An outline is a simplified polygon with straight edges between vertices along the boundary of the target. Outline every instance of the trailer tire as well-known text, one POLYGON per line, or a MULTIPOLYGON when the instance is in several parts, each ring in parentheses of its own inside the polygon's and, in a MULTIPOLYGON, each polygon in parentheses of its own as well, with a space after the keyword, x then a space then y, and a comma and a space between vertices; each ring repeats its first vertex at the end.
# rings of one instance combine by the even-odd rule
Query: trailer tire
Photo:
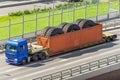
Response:
POLYGON ((111 40, 110 36, 109 38, 108 36, 106 39, 106 42, 110 42, 111 40))
POLYGON ((63 34, 64 33, 61 28, 58 28, 52 27, 47 31, 46 36, 54 36, 59 34, 63 34))
POLYGON ((38 61, 39 59, 38 55, 33 55, 32 60, 34 61, 38 61))
POLYGON ((75 23, 75 24, 79 25, 80 22, 86 19, 77 19, 75 23))
POLYGON ((66 22, 62 23, 57 27, 63 29, 65 25, 69 24, 66 22))
POLYGON ((64 33, 71 32, 78 30, 80 30, 79 26, 75 24, 70 23, 66 25, 65 25, 63 29, 64 33))
POLYGON ((40 56, 38 57, 42 60, 46 59, 46 55, 45 52, 42 52, 40 56))
POLYGON ((27 61, 25 57, 24 59, 23 57, 22 62, 21 64, 24 65, 28 62, 27 61))
POLYGON ((88 20, 84 19, 79 23, 79 27, 82 28, 86 28, 91 27, 96 25, 92 20, 88 20))
POLYGON ((40 35, 43 36, 45 36, 47 32, 51 27, 47 26, 49 27, 47 27, 42 30, 40 35))
POLYGON ((115 35, 113 35, 111 39, 111 41, 114 41, 115 40, 117 36, 115 35))

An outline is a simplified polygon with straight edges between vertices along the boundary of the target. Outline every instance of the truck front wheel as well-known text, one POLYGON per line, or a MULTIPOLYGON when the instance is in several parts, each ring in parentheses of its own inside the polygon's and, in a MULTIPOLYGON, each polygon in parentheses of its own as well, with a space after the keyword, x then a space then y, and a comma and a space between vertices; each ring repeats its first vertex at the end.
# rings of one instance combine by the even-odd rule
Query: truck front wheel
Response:
POLYGON ((109 36, 107 39, 106 37, 106 42, 110 42, 111 40, 111 38, 109 36))
POLYGON ((40 56, 41 61, 42 60, 46 59, 46 55, 43 51, 40 56))
POLYGON ((33 55, 33 59, 32 57, 33 61, 38 61, 39 59, 40 58, 36 55, 33 55))
POLYGON ((24 57, 22 60, 22 65, 24 65, 28 62, 27 61, 24 57))

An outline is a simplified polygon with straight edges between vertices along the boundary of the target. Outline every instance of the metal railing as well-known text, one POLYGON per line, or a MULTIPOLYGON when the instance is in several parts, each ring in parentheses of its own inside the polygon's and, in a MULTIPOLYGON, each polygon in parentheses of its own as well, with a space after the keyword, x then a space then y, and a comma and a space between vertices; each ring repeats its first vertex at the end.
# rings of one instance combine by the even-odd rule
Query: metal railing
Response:
POLYGON ((116 54, 118 55, 114 55, 107 57, 101 59, 86 63, 87 64, 84 64, 71 68, 61 71, 47 75, 33 79, 34 80, 60 80, 67 79, 71 77, 73 77, 77 75, 78 75, 82 74, 80 75, 87 73, 91 71, 96 71, 94 70, 100 69, 107 66, 112 65, 116 63, 120 62, 120 54, 116 54))

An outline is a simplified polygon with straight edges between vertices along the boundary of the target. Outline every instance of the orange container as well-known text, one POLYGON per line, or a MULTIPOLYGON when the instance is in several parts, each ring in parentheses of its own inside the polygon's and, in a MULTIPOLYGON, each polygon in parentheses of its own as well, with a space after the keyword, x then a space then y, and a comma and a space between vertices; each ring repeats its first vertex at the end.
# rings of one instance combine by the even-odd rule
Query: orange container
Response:
POLYGON ((98 41, 100 41, 102 38, 102 25, 100 24, 95 25, 97 26, 82 29, 77 31, 66 33, 63 34, 50 37, 41 36, 37 36, 37 44, 39 45, 43 45, 41 46, 49 48, 49 54, 52 55, 53 55, 60 52, 73 49, 77 47, 79 47, 83 45, 98 41))

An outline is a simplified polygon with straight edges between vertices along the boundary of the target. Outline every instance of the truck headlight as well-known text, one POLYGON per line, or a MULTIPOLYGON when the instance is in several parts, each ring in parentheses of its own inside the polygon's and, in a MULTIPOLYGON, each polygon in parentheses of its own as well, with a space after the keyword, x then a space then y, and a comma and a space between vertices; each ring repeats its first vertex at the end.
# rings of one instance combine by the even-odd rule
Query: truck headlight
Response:
POLYGON ((16 61, 17 61, 17 57, 16 59, 13 60, 16 61))
POLYGON ((9 58, 5 57, 6 60, 9 58))

